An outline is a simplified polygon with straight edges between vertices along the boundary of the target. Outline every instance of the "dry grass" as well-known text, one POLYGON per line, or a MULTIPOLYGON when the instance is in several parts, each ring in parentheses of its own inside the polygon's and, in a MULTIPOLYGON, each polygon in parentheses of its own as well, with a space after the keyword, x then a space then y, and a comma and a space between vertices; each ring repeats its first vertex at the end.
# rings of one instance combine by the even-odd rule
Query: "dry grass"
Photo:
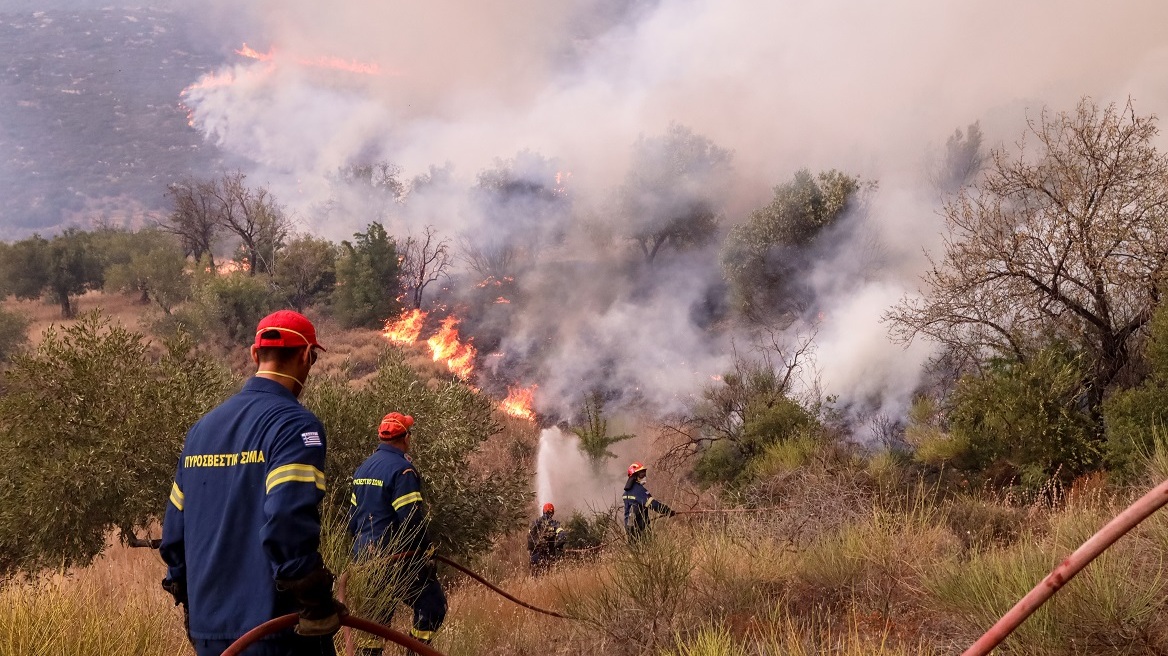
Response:
MULTIPOLYGON (((75 308, 78 315, 96 310, 111 317, 113 323, 134 331, 144 331, 142 322, 148 311, 148 307, 138 303, 136 297, 120 294, 107 294, 94 290, 75 299, 75 308)), ((30 320, 28 331, 29 345, 35 348, 41 341, 44 331, 52 325, 63 326, 73 325, 75 320, 61 318, 59 305, 38 300, 19 300, 12 297, 0 300, 0 308, 18 314, 30 320)))
POLYGON ((192 654, 183 629, 182 614, 159 584, 165 573, 165 567, 154 550, 112 546, 89 567, 44 576, 36 580, 10 582, 0 589, 0 656, 116 656, 131 655, 152 656, 165 655, 184 656, 192 654))

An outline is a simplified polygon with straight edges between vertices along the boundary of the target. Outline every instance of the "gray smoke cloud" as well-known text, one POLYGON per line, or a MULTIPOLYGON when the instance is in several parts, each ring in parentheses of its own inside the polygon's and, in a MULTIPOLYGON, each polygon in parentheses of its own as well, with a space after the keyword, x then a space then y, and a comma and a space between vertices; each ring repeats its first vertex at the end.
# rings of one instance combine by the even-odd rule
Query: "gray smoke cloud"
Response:
POLYGON ((720 277, 713 249, 670 255, 633 277, 626 263, 635 259, 613 208, 613 193, 628 171, 634 141, 677 122, 733 151, 733 173, 722 214, 731 225, 770 198, 770 190, 800 168, 836 168, 879 183, 858 228, 847 232, 805 273, 819 312, 792 327, 790 337, 816 330, 815 368, 824 391, 894 416, 902 414, 931 349, 891 344, 879 317, 903 295, 915 291, 926 250, 938 247, 941 222, 924 163, 954 129, 979 121, 989 144, 1012 143, 1042 106, 1068 110, 1084 94, 1105 102, 1133 95, 1139 112, 1162 112, 1168 99, 1162 73, 1168 53, 1162 34, 1168 5, 1157 0, 1113 2, 1019 3, 1005 0, 777 2, 773 0, 596 0, 329 4, 296 0, 260 3, 239 21, 260 26, 250 46, 275 49, 270 62, 238 60, 187 94, 196 126, 225 149, 253 160, 252 180, 268 184, 312 230, 339 239, 380 218, 397 235, 432 224, 452 238, 520 242, 534 264, 513 290, 528 300, 492 346, 501 354, 491 365, 512 368, 516 382, 539 384, 539 410, 569 416, 585 391, 601 385, 624 404, 670 413, 728 365, 733 328, 707 321, 720 277), (473 194, 477 174, 528 151, 548 160, 515 176, 546 186, 551 169, 567 174, 571 211, 506 209, 473 194), (372 205, 337 188, 335 172, 349 163, 379 159, 397 163, 407 179, 441 166, 445 177, 398 202, 372 205), (336 71, 313 63, 328 57, 377 68, 376 74, 336 71))

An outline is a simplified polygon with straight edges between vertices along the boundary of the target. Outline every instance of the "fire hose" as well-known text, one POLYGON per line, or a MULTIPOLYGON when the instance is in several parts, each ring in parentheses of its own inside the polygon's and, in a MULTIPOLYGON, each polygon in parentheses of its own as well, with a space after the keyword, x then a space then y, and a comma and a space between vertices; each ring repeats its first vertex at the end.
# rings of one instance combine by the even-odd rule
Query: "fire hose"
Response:
MULTIPOLYGON (((441 652, 409 636, 382 625, 351 615, 341 617, 341 626, 367 632, 410 649, 422 656, 444 656, 441 652)), ((237 656, 247 647, 266 636, 294 627, 298 621, 298 614, 292 613, 268 621, 247 632, 223 652, 222 656, 237 656)), ((523 601, 503 590, 472 570, 444 556, 436 554, 432 558, 448 565, 497 594, 518 605, 533 611, 553 617, 572 620, 578 619, 554 611, 543 609, 523 601)), ((770 509, 725 509, 721 510, 699 510, 675 511, 675 515, 739 512, 755 512, 770 509)), ((348 575, 347 571, 340 576, 338 596, 344 601, 348 575)), ((350 633, 346 630, 345 639, 347 652, 352 654, 352 641, 350 633)), ((398 558, 413 555, 413 551, 397 555, 398 558)))
MULTIPOLYGON (((409 636, 374 622, 350 615, 346 615, 340 618, 341 625, 369 633, 408 648, 420 656, 444 656, 441 652, 409 636)), ((237 656, 250 646, 262 638, 294 627, 300 619, 297 613, 291 613, 268 621, 247 632, 223 652, 221 656, 237 656)))
POLYGON ((964 652, 961 656, 984 656, 997 646, 1026 619, 1093 560, 1134 527, 1168 503, 1168 479, 1154 488, 1115 517, 1071 554, 1003 616, 982 636, 964 652))

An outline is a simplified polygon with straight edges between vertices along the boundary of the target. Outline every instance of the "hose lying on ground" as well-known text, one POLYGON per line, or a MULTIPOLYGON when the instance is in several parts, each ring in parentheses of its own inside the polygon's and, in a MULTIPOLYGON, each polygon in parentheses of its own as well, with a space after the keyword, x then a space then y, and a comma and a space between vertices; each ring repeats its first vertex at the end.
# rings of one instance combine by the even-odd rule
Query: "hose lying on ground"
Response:
POLYGON ((523 601, 513 596, 494 585, 481 576, 467 568, 452 560, 441 555, 435 555, 434 558, 454 568, 465 575, 473 579, 499 595, 513 602, 530 610, 554 617, 565 619, 577 619, 556 612, 540 608, 523 601))
MULTIPOLYGON (((379 624, 351 615, 346 615, 341 618, 341 625, 367 632, 410 649, 420 656, 444 656, 441 652, 409 636, 379 624)), ((239 656, 245 649, 264 637, 295 627, 299 619, 298 614, 292 613, 265 622, 243 635, 222 653, 222 656, 239 656)))

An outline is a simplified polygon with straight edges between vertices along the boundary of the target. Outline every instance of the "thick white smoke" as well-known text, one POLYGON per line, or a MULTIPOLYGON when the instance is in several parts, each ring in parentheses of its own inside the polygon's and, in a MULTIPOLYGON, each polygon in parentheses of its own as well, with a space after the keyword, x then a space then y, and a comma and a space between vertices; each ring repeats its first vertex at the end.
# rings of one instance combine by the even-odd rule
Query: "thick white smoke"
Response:
POLYGON ((540 409, 565 414, 597 380, 668 412, 728 364, 729 337, 693 316, 718 275, 713 256, 664 258, 646 289, 623 290, 603 270, 620 270, 619 239, 586 246, 598 230, 620 233, 609 200, 629 168, 630 146, 638 135, 658 135, 674 120, 734 151, 734 180, 725 219, 738 222, 799 168, 838 168, 879 183, 864 226, 807 274, 819 306, 817 364, 825 391, 894 414, 902 411, 929 351, 890 343, 878 318, 889 305, 916 288, 923 250, 937 246, 940 221, 923 161, 955 129, 979 120, 990 144, 1011 143, 1042 106, 1068 110, 1084 94, 1105 102, 1133 95, 1138 112, 1163 112, 1168 98, 1160 76, 1168 51, 1162 33, 1168 5, 1158 0, 1125 0, 1102 7, 1096 2, 1020 3, 1007 0, 790 2, 775 0, 505 0, 489 3, 326 3, 282 0, 255 4, 250 21, 263 27, 251 45, 276 48, 285 61, 236 63, 235 84, 207 85, 188 97, 196 125, 228 150, 254 159, 253 180, 267 184, 316 230, 334 238, 347 236, 369 220, 385 218, 397 232, 433 224, 451 234, 486 235, 491 223, 456 194, 420 194, 401 208, 324 213, 319 210, 336 192, 328 177, 353 160, 385 159, 400 164, 408 178, 449 162, 455 186, 465 191, 479 171, 529 148, 571 171, 572 222, 560 247, 542 252, 542 275, 518 282, 534 300, 500 347, 512 358, 530 357, 527 382, 540 382, 540 409), (294 63, 323 56, 375 63, 380 75, 348 74, 294 63))

